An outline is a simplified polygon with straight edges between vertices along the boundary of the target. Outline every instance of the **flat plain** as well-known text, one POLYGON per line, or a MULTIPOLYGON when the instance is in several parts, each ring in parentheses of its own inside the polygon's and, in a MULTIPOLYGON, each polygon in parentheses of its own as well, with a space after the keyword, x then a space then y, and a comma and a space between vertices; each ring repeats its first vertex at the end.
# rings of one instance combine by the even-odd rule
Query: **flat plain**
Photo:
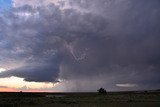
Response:
POLYGON ((19 92, 11 92, 9 93, 5 92, 1 92, 0 95, 0 107, 160 107, 160 91, 133 91, 129 92, 109 92, 105 94, 100 94, 95 92, 81 93, 37 93, 19 92))

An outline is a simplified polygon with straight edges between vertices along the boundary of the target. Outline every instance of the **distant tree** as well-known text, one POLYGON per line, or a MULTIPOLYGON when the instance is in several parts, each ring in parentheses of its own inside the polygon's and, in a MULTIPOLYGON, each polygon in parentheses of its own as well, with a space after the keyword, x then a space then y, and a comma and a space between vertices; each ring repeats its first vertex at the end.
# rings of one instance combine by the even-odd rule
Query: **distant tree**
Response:
POLYGON ((97 90, 98 92, 98 93, 102 94, 106 94, 107 93, 105 89, 103 88, 101 88, 97 90))

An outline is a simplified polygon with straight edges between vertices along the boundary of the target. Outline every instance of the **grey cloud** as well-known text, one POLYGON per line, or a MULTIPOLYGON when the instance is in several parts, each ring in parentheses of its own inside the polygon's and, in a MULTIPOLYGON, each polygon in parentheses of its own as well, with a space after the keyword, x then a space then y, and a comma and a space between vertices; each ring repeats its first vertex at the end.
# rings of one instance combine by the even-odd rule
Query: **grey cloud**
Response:
POLYGON ((25 6, 16 8, 9 13, 9 12, 1 18, 1 32, 0 37, 2 37, 0 49, 4 51, 0 52, 2 58, 18 60, 24 60, 27 64, 19 68, 7 71, 0 74, 1 77, 16 76, 25 78, 26 81, 56 82, 60 79, 66 81, 65 85, 67 90, 76 91, 94 90, 95 88, 104 87, 108 88, 110 90, 119 90, 120 88, 115 86, 118 84, 137 84, 137 86, 130 89, 146 89, 144 88, 152 89, 159 88, 160 78, 159 66, 160 50, 159 52, 160 45, 159 41, 160 27, 159 0, 143 0, 139 1, 135 0, 134 1, 130 0, 92 0, 94 1, 85 0, 73 1, 69 0, 69 4, 74 8, 63 9, 56 5, 52 4, 47 7, 43 6, 35 8, 29 6, 25 6), (27 18, 13 13, 23 12, 25 11, 32 15, 27 18))
POLYGON ((7 88, 9 87, 4 86, 0 86, 0 88, 7 88))

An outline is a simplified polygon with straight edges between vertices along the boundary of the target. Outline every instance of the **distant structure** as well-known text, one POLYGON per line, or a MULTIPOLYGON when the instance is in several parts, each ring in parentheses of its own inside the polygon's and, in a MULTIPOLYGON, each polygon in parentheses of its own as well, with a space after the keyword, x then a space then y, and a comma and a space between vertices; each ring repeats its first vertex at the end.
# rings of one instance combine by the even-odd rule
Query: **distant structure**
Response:
POLYGON ((102 94, 106 94, 107 93, 105 89, 103 88, 101 88, 97 90, 98 92, 98 93, 102 94))

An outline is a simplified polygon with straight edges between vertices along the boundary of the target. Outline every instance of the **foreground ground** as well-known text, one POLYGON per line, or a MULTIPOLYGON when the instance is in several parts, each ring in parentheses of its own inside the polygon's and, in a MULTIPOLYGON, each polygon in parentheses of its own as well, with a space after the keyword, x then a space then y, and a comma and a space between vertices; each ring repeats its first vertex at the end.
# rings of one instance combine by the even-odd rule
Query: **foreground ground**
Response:
POLYGON ((22 92, 14 93, 0 93, 0 107, 160 107, 160 92, 158 91, 139 91, 135 92, 111 92, 106 94, 90 93, 26 93, 22 92))

